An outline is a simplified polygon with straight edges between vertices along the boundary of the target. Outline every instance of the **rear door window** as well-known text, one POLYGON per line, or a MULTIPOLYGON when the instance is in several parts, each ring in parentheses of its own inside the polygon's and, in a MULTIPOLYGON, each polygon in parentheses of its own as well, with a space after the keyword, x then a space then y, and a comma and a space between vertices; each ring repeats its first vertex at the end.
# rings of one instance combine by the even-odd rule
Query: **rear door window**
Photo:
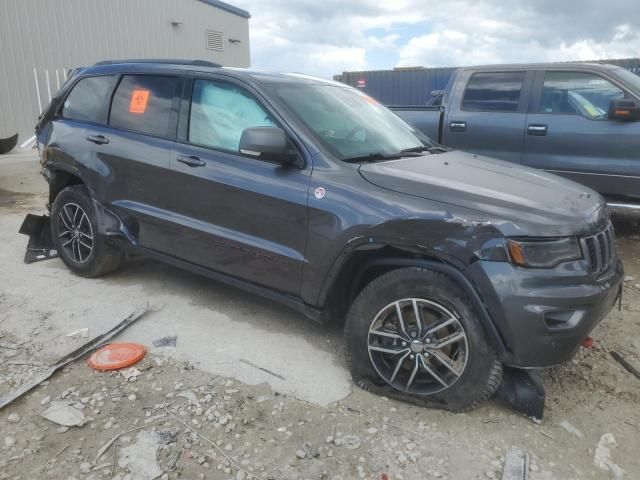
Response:
POLYGON ((579 72, 546 71, 545 76, 539 111, 540 113, 580 115, 591 120, 607 119, 610 100, 625 97, 625 93, 611 82, 595 74, 579 72))
POLYGON ((124 75, 116 90, 111 107, 109 125, 118 128, 162 137, 175 138, 180 95, 181 79, 177 77, 148 75, 124 75))
POLYGON ((228 83, 196 79, 194 82, 189 124, 189 141, 196 144, 232 152, 238 152, 241 135, 245 128, 264 126, 277 126, 271 116, 258 102, 251 94, 242 88, 228 83))
POLYGON ((96 123, 105 124, 107 119, 108 107, 110 97, 115 81, 115 75, 82 78, 74 87, 71 92, 67 97, 62 108, 62 114, 63 118, 96 123))
POLYGON ((526 72, 521 71, 517 72, 484 72, 474 73, 471 77, 464 93, 462 105, 463 110, 495 112, 517 112, 518 110, 520 99, 526 72))

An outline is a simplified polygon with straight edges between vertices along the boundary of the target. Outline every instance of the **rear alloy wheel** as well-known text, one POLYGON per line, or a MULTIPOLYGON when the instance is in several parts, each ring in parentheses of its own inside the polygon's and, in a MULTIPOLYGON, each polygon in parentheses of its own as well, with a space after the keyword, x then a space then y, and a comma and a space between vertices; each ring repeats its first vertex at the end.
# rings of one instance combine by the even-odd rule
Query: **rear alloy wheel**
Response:
POLYGON ((85 263, 90 257, 93 251, 94 234, 86 212, 76 203, 70 202, 63 205, 59 211, 57 220, 58 224, 58 235, 62 249, 66 252, 67 256, 71 257, 75 263, 85 263))
POLYGON ((468 357, 467 337, 464 328, 452 312, 439 303, 419 298, 408 298, 395 301, 383 308, 374 318, 369 329, 368 340, 369 357, 375 369, 382 379, 397 390, 420 395, 427 395, 439 392, 452 386, 460 377, 464 371, 468 357))
POLYGON ((86 188, 81 185, 73 185, 62 190, 56 197, 52 206, 50 219, 52 238, 62 260, 71 271, 83 277, 97 277, 116 270, 122 262, 123 254, 116 246, 108 242, 106 237, 99 234, 94 206, 86 188))
POLYGON ((478 312, 464 290, 450 277, 442 273, 418 267, 394 269, 377 277, 362 290, 350 307, 345 326, 346 356, 350 372, 356 384, 372 392, 425 406, 442 408, 454 411, 466 411, 475 407, 495 393, 501 383, 502 365, 486 337, 478 312))

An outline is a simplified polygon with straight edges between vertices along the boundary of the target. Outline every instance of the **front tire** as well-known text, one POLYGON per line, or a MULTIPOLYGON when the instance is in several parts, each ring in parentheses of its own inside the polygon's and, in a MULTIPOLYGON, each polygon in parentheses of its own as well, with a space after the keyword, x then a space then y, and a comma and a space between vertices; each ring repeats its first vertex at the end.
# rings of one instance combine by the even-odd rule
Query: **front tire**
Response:
POLYGON ((74 273, 80 276, 92 278, 101 276, 117 270, 123 261, 123 253, 113 245, 109 244, 103 236, 98 233, 95 211, 88 193, 85 187, 81 185, 75 185, 63 189, 56 197, 52 207, 50 220, 53 240, 60 257, 67 267, 74 273))
POLYGON ((487 341, 477 313, 465 292, 449 276, 422 268, 401 268, 381 275, 363 289, 350 308, 345 327, 348 365, 354 381, 362 388, 384 395, 431 407, 438 407, 454 411, 465 411, 473 409, 496 392, 502 379, 502 365, 487 341))

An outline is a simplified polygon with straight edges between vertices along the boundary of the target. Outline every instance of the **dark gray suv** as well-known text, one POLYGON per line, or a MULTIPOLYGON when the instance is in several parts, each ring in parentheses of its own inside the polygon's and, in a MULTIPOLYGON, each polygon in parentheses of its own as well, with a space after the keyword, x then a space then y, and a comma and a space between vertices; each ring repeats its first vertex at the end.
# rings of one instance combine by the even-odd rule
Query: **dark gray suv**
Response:
POLYGON ((504 367, 529 368, 548 367, 569 360, 595 325, 606 316, 620 293, 623 270, 616 253, 613 230, 602 197, 586 187, 540 171, 481 156, 459 152, 437 145, 371 98, 345 85, 295 74, 281 74, 225 68, 199 61, 120 61, 78 69, 48 107, 36 128, 44 174, 50 186, 51 229, 63 262, 75 273, 92 278, 116 270, 127 253, 144 254, 279 301, 319 322, 346 318, 346 352, 353 379, 363 388, 453 410, 470 409, 494 393, 500 384, 504 367))

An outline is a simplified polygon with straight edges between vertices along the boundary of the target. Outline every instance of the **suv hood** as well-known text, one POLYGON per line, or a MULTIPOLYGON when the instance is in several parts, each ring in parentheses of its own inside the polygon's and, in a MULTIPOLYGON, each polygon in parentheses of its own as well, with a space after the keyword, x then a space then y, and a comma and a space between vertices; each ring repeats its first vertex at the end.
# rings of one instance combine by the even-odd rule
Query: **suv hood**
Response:
POLYGON ((487 214, 489 221, 507 220, 514 225, 510 235, 552 236, 577 235, 592 232, 606 223, 606 210, 604 201, 598 193, 574 182, 542 171, 490 158, 457 151, 443 153, 361 165, 360 173, 370 183, 388 190, 474 210, 487 214))

